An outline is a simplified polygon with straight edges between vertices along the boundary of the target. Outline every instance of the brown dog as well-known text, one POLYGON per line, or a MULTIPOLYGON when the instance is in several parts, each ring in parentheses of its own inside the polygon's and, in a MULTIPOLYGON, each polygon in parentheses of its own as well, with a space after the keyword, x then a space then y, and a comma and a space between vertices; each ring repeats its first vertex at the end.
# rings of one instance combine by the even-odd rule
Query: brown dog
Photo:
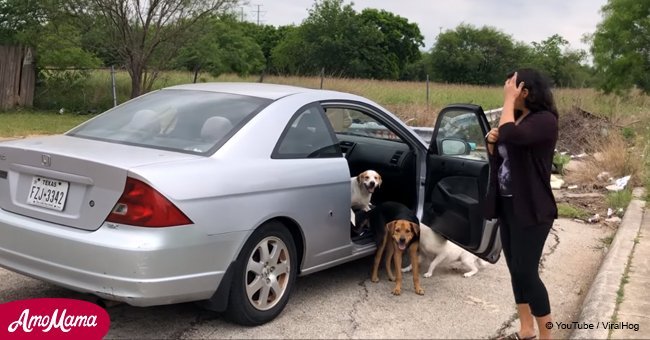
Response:
POLYGON ((419 266, 418 253, 420 229, 418 224, 405 220, 400 219, 389 222, 385 226, 386 230, 383 239, 376 252, 371 277, 371 282, 378 282, 378 269, 383 254, 386 249, 385 266, 390 281, 395 281, 396 285, 391 294, 397 295, 401 295, 402 275, 402 270, 401 272, 403 252, 408 249, 413 271, 413 281, 416 294, 423 295, 425 291, 420 287, 419 276, 419 266), (391 269, 391 261, 392 259, 397 275, 395 278, 391 269))

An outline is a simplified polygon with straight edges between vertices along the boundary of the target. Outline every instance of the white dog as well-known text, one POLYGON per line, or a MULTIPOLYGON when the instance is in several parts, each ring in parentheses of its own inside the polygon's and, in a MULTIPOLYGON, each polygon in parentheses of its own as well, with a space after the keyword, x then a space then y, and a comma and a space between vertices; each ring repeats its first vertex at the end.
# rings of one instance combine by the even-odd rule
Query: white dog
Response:
POLYGON ((366 211, 370 210, 370 204, 372 195, 376 189, 380 187, 382 182, 381 176, 375 170, 367 170, 354 177, 351 178, 351 202, 352 208, 360 209, 366 211))
MULTIPOLYGON (((424 273, 424 277, 431 277, 436 266, 444 262, 447 263, 460 262, 470 270, 462 275, 467 278, 472 276, 479 271, 479 265, 481 267, 487 263, 454 243, 449 241, 434 231, 429 227, 421 223, 420 226, 420 235, 419 252, 420 256, 429 260, 433 259, 430 264, 428 270, 424 273)), ((402 269, 403 273, 411 270, 411 265, 402 269)))
POLYGON ((358 209, 369 212, 372 195, 376 189, 380 187, 382 182, 381 176, 375 170, 367 170, 356 176, 351 178, 351 222, 353 226, 356 224, 356 219, 354 209, 358 209))

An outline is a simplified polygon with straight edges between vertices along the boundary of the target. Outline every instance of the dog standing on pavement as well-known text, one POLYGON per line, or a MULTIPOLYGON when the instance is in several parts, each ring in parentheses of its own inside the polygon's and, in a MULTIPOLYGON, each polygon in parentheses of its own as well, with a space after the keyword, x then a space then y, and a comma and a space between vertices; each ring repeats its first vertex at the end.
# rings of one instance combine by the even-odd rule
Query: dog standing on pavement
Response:
MULTIPOLYGON (((420 256, 425 258, 431 261, 428 268, 427 272, 424 273, 424 277, 431 277, 436 267, 443 262, 447 263, 460 262, 469 270, 462 275, 467 278, 472 276, 478 272, 480 267, 484 266, 487 263, 454 243, 449 241, 426 225, 420 223, 420 239, 419 250, 420 256)), ((416 267, 412 265, 419 261, 415 261, 410 265, 402 269, 403 272, 407 272, 416 267)))
POLYGON ((378 269, 385 251, 385 261, 386 269, 389 280, 397 282, 391 294, 397 295, 401 295, 402 275, 401 267, 404 252, 408 251, 412 265, 413 273, 413 281, 416 294, 423 295, 424 291, 420 285, 419 276, 418 251, 420 233, 419 220, 411 210, 403 204, 395 202, 384 202, 368 212, 364 223, 368 223, 375 234, 375 240, 377 247, 372 269, 371 278, 371 282, 379 282, 378 269), (394 265, 396 275, 394 275, 390 264, 394 265))

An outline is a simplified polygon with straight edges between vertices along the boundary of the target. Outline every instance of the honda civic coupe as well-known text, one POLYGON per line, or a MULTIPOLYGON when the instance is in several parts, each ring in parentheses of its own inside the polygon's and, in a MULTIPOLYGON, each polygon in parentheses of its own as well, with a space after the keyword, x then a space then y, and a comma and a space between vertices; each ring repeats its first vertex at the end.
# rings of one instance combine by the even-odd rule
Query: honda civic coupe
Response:
POLYGON ((372 198, 374 204, 393 200, 409 206, 423 222, 474 254, 492 263, 498 260, 501 248, 496 221, 483 219, 481 209, 490 174, 484 137, 490 126, 481 106, 459 104, 446 107, 438 115, 431 140, 424 141, 413 129, 375 102, 353 94, 280 85, 248 83, 209 83, 174 86, 143 95, 103 113, 64 134, 0 142, 0 267, 70 289, 139 307, 195 301, 244 325, 262 324, 275 318, 285 307, 297 276, 306 275, 373 254, 376 248, 371 235, 351 232, 351 178, 368 169, 378 171, 384 181, 372 198))

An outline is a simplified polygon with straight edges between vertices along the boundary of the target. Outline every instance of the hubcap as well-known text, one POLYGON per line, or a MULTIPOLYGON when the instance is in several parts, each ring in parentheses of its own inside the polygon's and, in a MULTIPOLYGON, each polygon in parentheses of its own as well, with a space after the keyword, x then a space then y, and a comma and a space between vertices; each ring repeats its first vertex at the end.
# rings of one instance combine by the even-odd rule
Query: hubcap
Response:
POLYGON ((273 236, 265 238, 259 242, 253 250, 247 264, 245 276, 246 278, 246 290, 247 296, 252 305, 259 310, 267 310, 273 308, 282 298, 286 290, 289 281, 290 269, 290 258, 286 244, 280 239, 273 236))

